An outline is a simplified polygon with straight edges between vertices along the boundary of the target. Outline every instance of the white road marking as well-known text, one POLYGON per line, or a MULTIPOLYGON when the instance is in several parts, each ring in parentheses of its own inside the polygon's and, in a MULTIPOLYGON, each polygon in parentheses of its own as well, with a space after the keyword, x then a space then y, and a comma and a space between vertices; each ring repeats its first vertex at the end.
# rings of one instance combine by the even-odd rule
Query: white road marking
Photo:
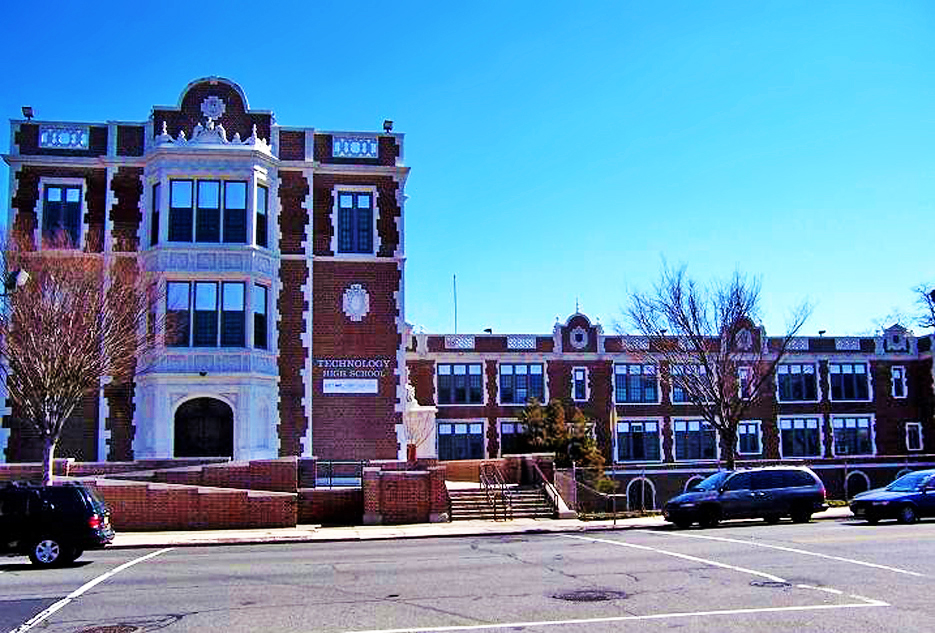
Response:
POLYGON ((825 587, 814 586, 805 584, 800 584, 796 586, 804 589, 808 589, 820 591, 836 595, 843 595, 843 591, 831 588, 825 587))
POLYGON ((476 631, 528 627, 543 627, 653 620, 688 618, 708 616, 739 615, 773 613, 780 613, 882 607, 889 607, 889 604, 879 601, 862 598, 865 602, 834 605, 824 605, 755 608, 690 612, 678 612, 636 616, 620 616, 597 618, 516 622, 473 625, 465 625, 387 629, 378 629, 358 631, 349 631, 345 633, 442 633, 452 631, 476 631))
POLYGON ((137 558, 122 564, 115 568, 91 580, 41 612, 9 633, 24 633, 43 621, 62 608, 89 590, 120 572, 130 567, 172 550, 174 548, 165 548, 137 558))
POLYGON ((612 545, 642 550, 718 567, 740 572, 764 578, 771 581, 784 583, 788 581, 774 575, 746 568, 731 565, 712 560, 656 548, 619 541, 574 535, 558 534, 562 537, 612 545))
POLYGON ((643 533, 676 537, 691 538, 725 542, 752 546, 805 555, 872 568, 918 577, 928 577, 926 574, 874 563, 830 555, 797 548, 768 544, 749 540, 673 532, 664 532, 641 530, 643 533))

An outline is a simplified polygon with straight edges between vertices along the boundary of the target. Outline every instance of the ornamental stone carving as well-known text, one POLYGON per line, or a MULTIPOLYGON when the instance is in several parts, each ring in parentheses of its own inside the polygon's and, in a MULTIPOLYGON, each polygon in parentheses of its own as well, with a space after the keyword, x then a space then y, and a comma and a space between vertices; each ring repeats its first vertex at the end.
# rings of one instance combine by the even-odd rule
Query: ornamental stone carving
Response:
POLYGON ((475 337, 472 335, 445 335, 445 349, 474 349, 475 345, 475 337))
POLYGON ((532 335, 507 335, 507 349, 512 350, 536 350, 536 336, 532 335))
POLYGON ((344 292, 342 303, 345 315, 353 322, 360 322, 369 313, 370 309, 369 293, 364 288, 361 284, 351 284, 344 292))
POLYGON ((573 348, 577 350, 583 350, 588 344, 588 333, 583 327, 579 326, 570 331, 570 342, 573 348))

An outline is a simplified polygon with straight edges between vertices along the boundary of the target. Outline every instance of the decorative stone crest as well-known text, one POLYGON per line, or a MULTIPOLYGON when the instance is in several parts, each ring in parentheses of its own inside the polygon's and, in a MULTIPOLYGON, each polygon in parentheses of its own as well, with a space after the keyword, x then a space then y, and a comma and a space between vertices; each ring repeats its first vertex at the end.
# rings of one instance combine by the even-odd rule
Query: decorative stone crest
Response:
POLYGON ((343 310, 346 316, 353 322, 360 322, 370 311, 369 293, 365 290, 361 284, 351 284, 344 293, 343 298, 343 310))
POLYGON ((577 350, 583 350, 588 344, 588 333, 583 327, 579 326, 570 331, 570 342, 573 348, 577 350))
POLYGON ((734 343, 737 348, 744 351, 748 351, 752 349, 753 345, 753 336, 749 329, 744 328, 736 333, 734 339, 734 343))
POLYGON ((220 118, 226 112, 226 105, 222 99, 215 95, 212 95, 205 98, 201 105, 201 111, 205 117, 209 120, 209 122, 220 118))

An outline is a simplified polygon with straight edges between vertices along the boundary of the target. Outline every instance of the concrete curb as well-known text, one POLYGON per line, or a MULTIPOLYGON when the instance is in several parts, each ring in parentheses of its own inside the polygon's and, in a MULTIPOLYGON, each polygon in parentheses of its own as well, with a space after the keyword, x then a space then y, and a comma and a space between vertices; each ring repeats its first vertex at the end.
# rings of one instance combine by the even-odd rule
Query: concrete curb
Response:
MULTIPOLYGON (((490 521, 461 521, 449 523, 378 526, 327 527, 311 525, 292 528, 158 532, 119 532, 108 549, 168 547, 199 547, 221 545, 241 545, 382 540, 484 536, 495 536, 571 532, 594 532, 636 529, 659 529, 670 525, 659 515, 649 517, 617 520, 616 525, 611 521, 581 521, 577 519, 518 519, 500 522, 490 521)), ((848 507, 830 509, 814 515, 812 521, 846 520, 853 517, 848 507)))

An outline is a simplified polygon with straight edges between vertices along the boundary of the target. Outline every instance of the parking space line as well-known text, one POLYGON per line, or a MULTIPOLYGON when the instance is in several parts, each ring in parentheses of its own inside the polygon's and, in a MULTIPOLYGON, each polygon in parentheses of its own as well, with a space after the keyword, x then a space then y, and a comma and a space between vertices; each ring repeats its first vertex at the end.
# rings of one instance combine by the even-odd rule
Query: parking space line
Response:
POLYGON ((608 539, 602 539, 577 535, 559 534, 560 537, 582 540, 590 542, 609 544, 616 546, 642 550, 705 564, 765 578, 770 581, 786 583, 786 580, 771 574, 750 569, 731 565, 721 562, 657 548, 608 539))
POLYGON ((457 631, 478 631, 517 628, 550 627, 573 625, 690 618, 709 616, 730 616, 756 614, 820 611, 881 607, 887 607, 891 605, 881 601, 861 598, 864 602, 835 605, 816 605, 718 610, 691 612, 679 612, 645 615, 634 615, 562 620, 550 620, 470 625, 461 625, 430 627, 423 626, 407 628, 348 631, 345 633, 443 633, 457 631))
POLYGON ((674 532, 665 532, 646 530, 640 530, 642 533, 675 537, 690 538, 724 542, 746 545, 811 556, 861 566, 922 578, 929 577, 925 574, 890 566, 836 556, 791 547, 768 544, 749 540, 674 532))
POLYGON ((10 633, 24 633, 43 621, 68 604, 89 590, 120 572, 137 564, 153 558, 174 549, 170 547, 131 560, 93 579, 42 611, 22 625, 11 631, 10 633))

